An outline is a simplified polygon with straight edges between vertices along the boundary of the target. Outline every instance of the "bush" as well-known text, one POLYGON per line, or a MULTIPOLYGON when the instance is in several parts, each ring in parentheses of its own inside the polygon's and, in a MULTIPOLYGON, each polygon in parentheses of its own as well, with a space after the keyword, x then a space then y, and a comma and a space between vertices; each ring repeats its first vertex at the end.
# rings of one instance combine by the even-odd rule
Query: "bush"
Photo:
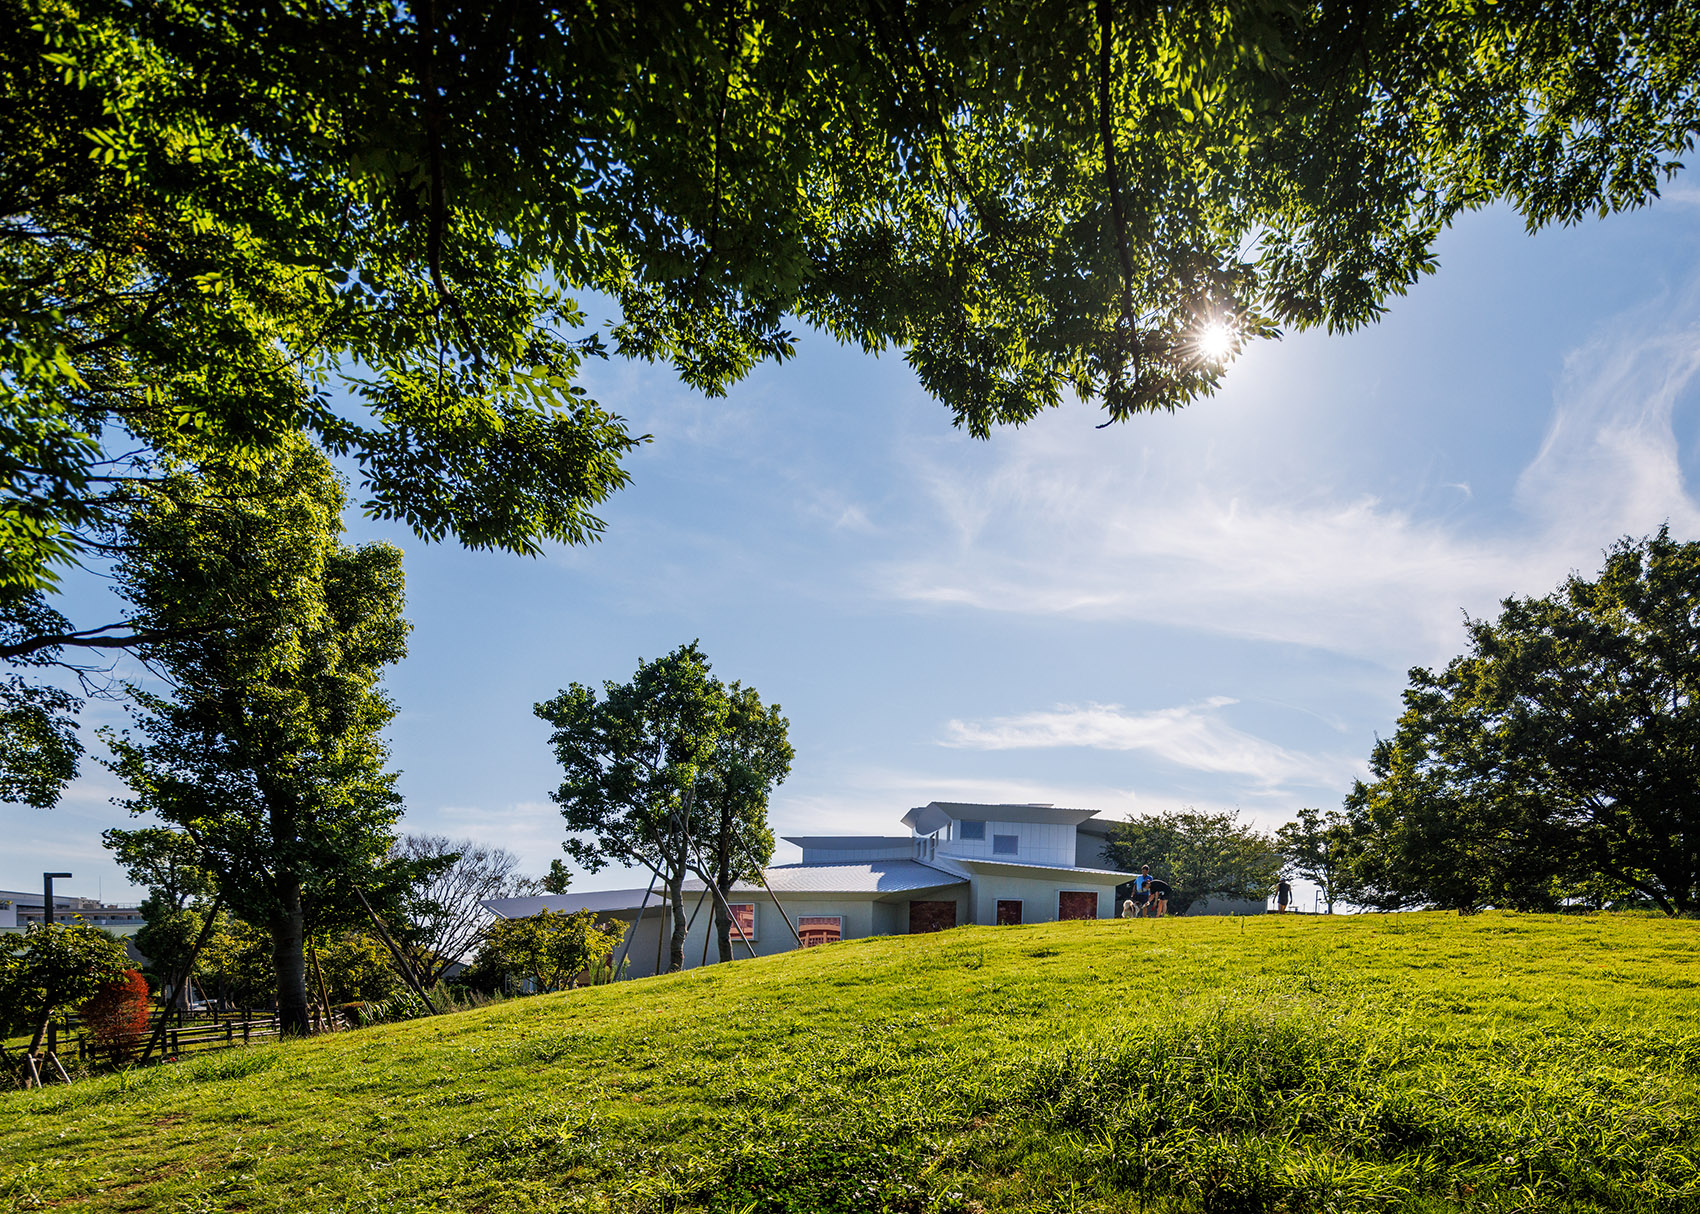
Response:
POLYGON ((104 1056, 115 1066, 134 1057, 147 1033, 150 1015, 149 988, 145 977, 135 969, 128 969, 118 978, 105 985, 83 1005, 80 1011, 86 1037, 97 1056, 104 1056))

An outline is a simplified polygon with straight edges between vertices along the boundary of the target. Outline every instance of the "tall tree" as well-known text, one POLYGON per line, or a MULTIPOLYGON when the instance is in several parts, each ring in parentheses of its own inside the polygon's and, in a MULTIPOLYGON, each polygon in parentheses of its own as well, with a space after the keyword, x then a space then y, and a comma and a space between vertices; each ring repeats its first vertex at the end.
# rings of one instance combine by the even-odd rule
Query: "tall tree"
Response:
POLYGON ((1132 872, 1147 864, 1172 887, 1169 905, 1175 914, 1185 914, 1193 903, 1213 897, 1237 900, 1262 900, 1275 890, 1281 870, 1281 855, 1274 842, 1253 828, 1240 822, 1237 811, 1208 813, 1190 809, 1159 815, 1140 815, 1115 824, 1106 846, 1106 855, 1118 868, 1132 872))
POLYGON ((794 752, 787 739, 788 723, 777 705, 764 705, 755 689, 734 682, 726 691, 727 715, 694 787, 693 830, 695 846, 691 858, 698 877, 714 885, 720 894, 714 909, 718 957, 724 963, 733 957, 733 933, 726 900, 735 882, 755 880, 771 858, 775 840, 766 815, 772 789, 788 776, 794 752))
POLYGON ((1664 527, 1648 540, 1619 540, 1593 581, 1574 574, 1551 596, 1505 599, 1498 619, 1468 621, 1469 651, 1438 672, 1414 669, 1397 731, 1372 757, 1373 780, 1355 789, 1347 807, 1366 860, 1379 868, 1393 894, 1465 910, 1488 899, 1530 907, 1551 907, 1570 891, 1614 886, 1620 895, 1642 896, 1672 915, 1700 909, 1700 812, 1692 791, 1700 785, 1700 542, 1678 543, 1664 527))
POLYGON ((1335 813, 1324 814, 1316 808, 1302 808, 1295 820, 1278 827, 1275 840, 1283 857, 1296 874, 1315 883, 1320 889, 1329 915, 1349 880, 1350 831, 1342 815, 1335 813))
POLYGON ((340 540, 344 493, 324 456, 300 443, 255 467, 226 467, 204 477, 178 476, 167 492, 144 491, 127 525, 132 546, 119 567, 120 587, 144 626, 157 637, 142 652, 171 682, 168 694, 131 686, 136 733, 108 734, 112 768, 133 791, 126 804, 135 813, 151 812, 192 837, 233 913, 270 931, 281 1022, 287 1032, 305 1032, 308 1026, 304 942, 307 932, 358 914, 357 891, 400 886, 403 865, 386 865, 391 825, 402 812, 380 733, 396 711, 378 685, 384 670, 405 653, 400 552, 386 543, 347 547, 340 540), (236 622, 221 631, 201 632, 187 626, 213 614, 236 622))
POLYGON ((672 910, 673 926, 668 969, 682 969, 687 926, 682 885, 692 866, 693 789, 725 725, 728 708, 724 687, 710 676, 710 664, 694 641, 661 658, 642 662, 630 683, 605 682, 600 697, 595 689, 575 682, 553 699, 534 706, 535 713, 554 727, 550 742, 566 776, 553 795, 573 836, 564 845, 575 862, 593 874, 609 864, 631 865, 654 873, 672 910))

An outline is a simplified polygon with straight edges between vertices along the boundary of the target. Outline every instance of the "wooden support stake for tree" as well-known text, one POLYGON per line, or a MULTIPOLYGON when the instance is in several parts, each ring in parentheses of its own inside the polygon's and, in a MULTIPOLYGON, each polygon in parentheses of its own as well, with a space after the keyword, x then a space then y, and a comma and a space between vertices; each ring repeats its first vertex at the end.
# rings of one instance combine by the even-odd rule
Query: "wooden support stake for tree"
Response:
POLYGON ((325 981, 317 954, 316 946, 309 936, 308 945, 321 1001, 320 1005, 323 1015, 324 1030, 329 1031, 331 1024, 331 1015, 325 981))
MULTIPOLYGON (((707 888, 712 891, 719 904, 726 912, 728 919, 738 929, 739 937, 743 940, 752 960, 756 955, 753 944, 745 933, 741 923, 732 913, 729 905, 714 881, 710 880, 706 882, 707 888)), ((696 852, 699 868, 706 870, 706 866, 703 862, 700 848, 695 848, 693 843, 693 848, 696 852)))
POLYGON ((761 866, 755 864, 743 842, 739 839, 739 847, 746 860, 754 866, 758 879, 776 906, 797 942, 799 948, 804 947, 799 931, 792 922, 766 880, 764 871, 761 866))
POLYGON ((363 891, 356 887, 355 892, 379 933, 381 938, 395 959, 402 976, 409 986, 422 999, 430 1014, 437 1015, 437 1011, 428 994, 421 985, 411 966, 409 960, 393 939, 379 916, 367 899, 363 891))
POLYGON ((648 901, 658 877, 652 870, 652 876, 637 914, 634 919, 631 933, 626 939, 620 961, 616 966, 614 975, 617 979, 629 956, 631 946, 636 934, 648 901))
MULTIPOLYGON (((177 992, 181 989, 185 974, 191 972, 216 923, 218 915, 222 909, 222 895, 213 903, 194 946, 182 970, 172 978, 173 1001, 177 992)), ((167 1006, 162 1008, 159 1020, 145 1047, 138 1065, 146 1064, 154 1050, 162 1044, 171 1009, 167 1006)))
MULTIPOLYGON (((705 881, 705 888, 699 896, 698 902, 687 925, 687 937, 708 896, 708 892, 705 881)), ((703 948, 702 959, 699 963, 699 968, 706 965, 706 960, 709 938, 709 932, 705 927, 705 935, 703 948)))

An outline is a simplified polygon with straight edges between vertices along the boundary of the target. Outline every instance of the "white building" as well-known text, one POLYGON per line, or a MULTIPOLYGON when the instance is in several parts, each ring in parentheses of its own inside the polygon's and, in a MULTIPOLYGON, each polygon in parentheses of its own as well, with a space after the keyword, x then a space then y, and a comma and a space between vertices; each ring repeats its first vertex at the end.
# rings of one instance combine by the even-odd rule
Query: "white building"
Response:
MULTIPOLYGON (((965 924, 1024 924, 1114 916, 1116 889, 1133 875, 1105 867, 1104 847, 1111 824, 1095 821, 1096 811, 1035 804, 995 805, 936 802, 909 811, 901 820, 911 833, 903 836, 787 836, 802 852, 802 863, 767 867, 763 882, 736 885, 727 901, 743 931, 732 931, 735 956, 772 954, 807 945, 864 937, 934 931, 965 924)), ((672 910, 641 888, 489 900, 484 906, 500 917, 524 917, 542 910, 587 910, 626 924, 630 941, 627 974, 641 977, 665 968, 665 951, 673 930, 672 910)), ((686 967, 715 960, 713 896, 695 879, 686 882, 686 967)))

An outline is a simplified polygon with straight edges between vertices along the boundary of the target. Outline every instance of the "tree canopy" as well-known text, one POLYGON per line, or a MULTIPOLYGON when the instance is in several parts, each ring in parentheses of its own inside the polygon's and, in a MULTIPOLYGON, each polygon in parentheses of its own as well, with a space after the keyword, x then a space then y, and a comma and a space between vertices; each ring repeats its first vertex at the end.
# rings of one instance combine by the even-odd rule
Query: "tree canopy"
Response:
POLYGON ((1112 419, 1179 405, 1215 386, 1221 366, 1198 339, 1218 324, 1237 342, 1289 325, 1358 326, 1433 266, 1436 235, 1461 211, 1505 199, 1534 226, 1644 204, 1693 143, 1700 23, 1693 0, 1539 0, 1137 5, 1124 0, 1004 0, 993 4, 769 2, 455 5, 432 1, 211 7, 197 0, 3 0, 0 10, 0 585, 40 587, 108 510, 107 477, 145 470, 155 456, 249 458, 304 430, 358 467, 366 509, 431 537, 529 551, 546 539, 581 541, 601 526, 589 510, 626 479, 619 460, 638 439, 575 383, 582 359, 607 353, 670 362, 690 385, 719 393, 760 360, 790 355, 796 321, 868 349, 901 348, 928 389, 973 433, 1029 418, 1067 393, 1098 397, 1112 419))
POLYGON ((1415 668, 1397 729, 1372 755, 1372 780, 1358 784, 1347 802, 1355 876, 1372 905, 1424 903, 1469 909, 1488 903, 1547 910, 1572 897, 1593 901, 1643 898, 1672 915, 1700 908, 1700 812, 1693 793, 1700 784, 1700 542, 1678 543, 1664 530, 1643 541, 1620 540, 1593 581, 1574 574, 1551 596, 1505 599, 1498 619, 1468 621, 1469 651, 1438 672, 1415 668))

